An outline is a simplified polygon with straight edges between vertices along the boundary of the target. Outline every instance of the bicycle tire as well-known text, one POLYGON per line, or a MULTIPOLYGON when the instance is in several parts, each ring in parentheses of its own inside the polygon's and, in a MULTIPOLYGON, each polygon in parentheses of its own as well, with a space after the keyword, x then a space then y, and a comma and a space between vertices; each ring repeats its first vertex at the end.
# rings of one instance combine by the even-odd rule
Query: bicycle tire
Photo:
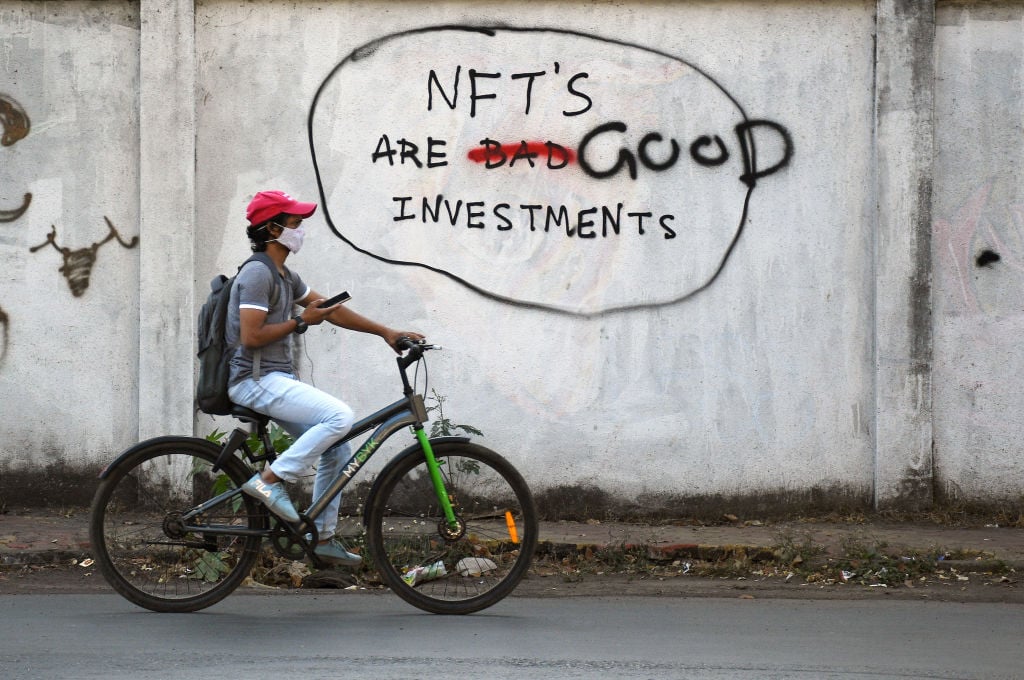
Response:
POLYGON ((461 529, 457 536, 446 535, 447 527, 421 450, 416 446, 386 466, 369 502, 367 537, 372 564, 386 585, 402 599, 423 611, 440 614, 468 614, 492 606, 511 593, 529 568, 537 543, 538 528, 536 510, 528 486, 515 468, 496 452, 474 443, 442 442, 432 445, 461 529))
MULTIPOLYGON (((209 441, 185 437, 163 437, 144 442, 124 453, 107 469, 93 499, 90 521, 90 538, 95 559, 108 583, 122 596, 141 607, 158 612, 191 612, 211 606, 230 594, 249 573, 259 553, 262 537, 185 533, 176 525, 182 513, 228 489, 240 487, 251 474, 240 460, 231 457, 217 474, 210 472, 221 449, 209 441)), ((241 493, 189 521, 194 525, 235 525, 257 530, 268 526, 268 515, 256 501, 241 493)))

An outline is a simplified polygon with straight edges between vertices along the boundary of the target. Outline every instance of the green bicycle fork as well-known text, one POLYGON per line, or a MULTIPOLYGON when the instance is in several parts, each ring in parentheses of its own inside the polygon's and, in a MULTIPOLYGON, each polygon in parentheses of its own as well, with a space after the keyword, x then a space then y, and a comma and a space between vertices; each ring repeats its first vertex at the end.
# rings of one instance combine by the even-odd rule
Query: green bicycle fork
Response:
POLYGON ((415 433, 424 453, 428 469, 439 503, 449 527, 453 530, 457 529, 458 523, 440 471, 439 465, 434 455, 431 444, 422 427, 415 429, 415 433))

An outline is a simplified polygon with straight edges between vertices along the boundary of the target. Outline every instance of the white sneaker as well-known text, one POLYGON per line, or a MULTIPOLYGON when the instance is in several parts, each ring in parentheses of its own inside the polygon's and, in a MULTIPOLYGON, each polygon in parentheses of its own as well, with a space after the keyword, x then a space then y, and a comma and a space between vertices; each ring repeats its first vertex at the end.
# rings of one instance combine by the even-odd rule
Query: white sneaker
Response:
POLYGON ((242 491, 260 501, 273 513, 285 521, 292 523, 300 522, 300 518, 293 505, 283 483, 267 483, 262 480, 260 473, 256 473, 253 477, 242 486, 242 491))
POLYGON ((335 538, 333 538, 326 543, 317 545, 314 551, 317 557, 328 563, 337 565, 353 567, 359 565, 362 561, 360 555, 348 552, 340 541, 335 538))

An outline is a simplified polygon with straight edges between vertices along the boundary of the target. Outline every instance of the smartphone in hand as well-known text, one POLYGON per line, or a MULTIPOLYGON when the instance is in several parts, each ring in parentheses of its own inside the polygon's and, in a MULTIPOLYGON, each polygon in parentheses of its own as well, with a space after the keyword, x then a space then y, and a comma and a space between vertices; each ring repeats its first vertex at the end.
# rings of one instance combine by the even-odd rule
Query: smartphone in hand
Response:
POLYGON ((319 306, 321 308, 326 308, 342 302, 347 302, 351 297, 347 291, 344 291, 322 302, 319 306))

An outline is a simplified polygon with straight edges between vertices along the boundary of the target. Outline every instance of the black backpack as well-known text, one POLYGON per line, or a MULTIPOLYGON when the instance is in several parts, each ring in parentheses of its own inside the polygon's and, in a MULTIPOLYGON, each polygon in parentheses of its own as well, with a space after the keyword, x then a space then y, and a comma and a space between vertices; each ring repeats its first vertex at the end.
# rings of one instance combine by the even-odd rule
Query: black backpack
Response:
MULTIPOLYGON (((196 404, 201 411, 211 415, 226 415, 230 413, 232 405, 227 393, 230 373, 230 362, 236 346, 226 344, 225 335, 232 285, 238 273, 230 279, 221 273, 211 281, 211 292, 200 310, 197 322, 199 371, 196 392, 196 404)), ((263 262, 273 272, 273 286, 270 302, 271 306, 277 305, 279 297, 278 277, 275 263, 264 253, 256 253, 240 266, 239 270, 251 261, 263 262)), ((254 360, 254 374, 258 371, 259 359, 257 350, 254 360)))

